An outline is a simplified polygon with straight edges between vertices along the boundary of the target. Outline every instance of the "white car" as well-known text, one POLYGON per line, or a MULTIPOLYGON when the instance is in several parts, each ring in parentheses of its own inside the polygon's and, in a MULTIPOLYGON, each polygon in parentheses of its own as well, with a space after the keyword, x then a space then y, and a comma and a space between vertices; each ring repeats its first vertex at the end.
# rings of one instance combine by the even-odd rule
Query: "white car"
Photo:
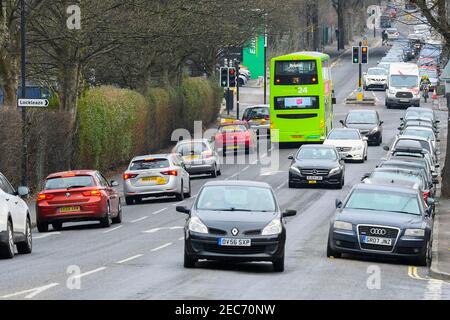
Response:
POLYGON ((344 128, 336 128, 331 131, 324 142, 325 145, 330 145, 335 146, 337 150, 340 154, 343 160, 353 160, 361 162, 367 161, 368 151, 368 146, 367 137, 363 137, 358 129, 344 128))
POLYGON ((28 254, 32 252, 32 243, 31 220, 28 206, 23 199, 30 193, 27 187, 19 187, 17 192, 3 174, 0 173, 0 258, 13 258, 15 253, 15 246, 19 254, 28 254))
POLYGON ((214 178, 221 175, 220 159, 214 144, 206 139, 190 139, 188 140, 183 140, 177 143, 177 145, 173 148, 172 152, 180 155, 185 163, 186 170, 190 175, 201 174, 209 174, 214 178))
POLYGON ((381 68, 376 67, 372 68, 369 68, 367 72, 364 76, 364 90, 368 90, 370 89, 377 88, 385 90, 387 86, 387 73, 388 73, 385 68, 381 68))
POLYGON ((390 28, 386 29, 388 40, 395 40, 399 39, 399 33, 397 29, 395 28, 390 28))
POLYGON ((400 135, 411 136, 415 136, 422 137, 428 139, 430 139, 434 150, 437 150, 436 145, 437 142, 439 142, 432 128, 420 126, 408 126, 407 128, 403 129, 400 133, 400 135))

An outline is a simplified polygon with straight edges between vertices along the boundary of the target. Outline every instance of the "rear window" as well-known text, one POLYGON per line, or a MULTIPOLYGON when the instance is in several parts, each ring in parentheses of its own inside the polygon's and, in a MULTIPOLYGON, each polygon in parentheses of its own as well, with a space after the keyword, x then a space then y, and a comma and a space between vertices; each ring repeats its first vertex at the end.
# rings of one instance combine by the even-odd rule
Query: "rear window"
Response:
POLYGON ((44 190, 69 189, 73 188, 92 187, 96 185, 92 176, 88 176, 83 176, 61 177, 46 180, 44 186, 44 190))
POLYGON ((157 169, 166 168, 170 166, 169 160, 164 158, 154 158, 156 159, 151 159, 137 160, 132 162, 130 166, 130 170, 140 170, 157 169))
POLYGON ((205 151, 208 151, 209 149, 205 143, 192 143, 194 144, 189 143, 185 143, 178 146, 175 151, 183 156, 187 155, 196 154, 200 154, 205 151))
POLYGON ((270 110, 269 112, 269 108, 262 107, 260 108, 253 108, 246 110, 244 117, 244 118, 249 120, 254 119, 262 119, 267 117, 265 116, 269 116, 270 110))
POLYGON ((223 133, 224 132, 243 132, 247 131, 247 129, 245 125, 230 125, 226 126, 223 126, 219 128, 219 131, 223 133))

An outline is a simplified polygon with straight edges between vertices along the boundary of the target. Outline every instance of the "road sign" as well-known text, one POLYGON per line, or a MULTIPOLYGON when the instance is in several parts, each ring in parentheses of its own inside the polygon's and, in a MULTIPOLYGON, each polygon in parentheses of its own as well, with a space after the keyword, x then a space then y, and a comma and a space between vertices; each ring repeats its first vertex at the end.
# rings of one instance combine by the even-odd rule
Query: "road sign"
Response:
POLYGON ((48 107, 49 103, 50 102, 46 99, 19 99, 18 102, 18 106, 21 107, 48 107))

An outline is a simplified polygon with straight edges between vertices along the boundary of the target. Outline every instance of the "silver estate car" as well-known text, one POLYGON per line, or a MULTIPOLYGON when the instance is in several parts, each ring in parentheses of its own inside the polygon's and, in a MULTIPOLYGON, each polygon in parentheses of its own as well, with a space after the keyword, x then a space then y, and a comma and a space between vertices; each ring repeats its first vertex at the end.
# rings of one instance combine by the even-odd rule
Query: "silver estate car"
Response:
POLYGON ((178 154, 182 157, 186 170, 190 174, 209 174, 213 177, 221 176, 220 159, 215 146, 206 139, 192 139, 190 140, 185 140, 179 141, 172 151, 174 153, 178 154))
POLYGON ((124 193, 127 205, 130 205, 136 202, 140 202, 144 198, 154 197, 175 196, 177 201, 181 201, 191 196, 191 186, 189 173, 185 170, 185 165, 181 157, 177 154, 158 154, 154 155, 148 155, 136 157, 131 160, 128 168, 123 175, 123 179, 124 193))

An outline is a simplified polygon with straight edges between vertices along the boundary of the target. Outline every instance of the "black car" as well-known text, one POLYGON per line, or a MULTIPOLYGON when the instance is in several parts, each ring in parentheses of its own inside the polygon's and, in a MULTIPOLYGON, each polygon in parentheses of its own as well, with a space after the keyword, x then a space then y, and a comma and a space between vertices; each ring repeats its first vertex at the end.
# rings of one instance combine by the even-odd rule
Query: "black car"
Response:
POLYGON ((334 217, 331 221, 327 249, 327 256, 338 258, 344 253, 397 258, 405 258, 412 260, 419 265, 428 265, 431 259, 432 210, 431 206, 434 202, 433 198, 428 198, 427 203, 430 207, 426 207, 419 190, 397 186, 358 184, 352 190, 344 202, 336 199, 336 212, 334 217))
POLYGON ((300 185, 324 185, 335 186, 341 189, 345 183, 345 165, 338 152, 334 146, 328 145, 303 145, 297 152, 295 156, 289 156, 289 158, 292 162, 289 171, 289 188, 293 188, 300 185))
POLYGON ((296 210, 288 210, 282 213, 279 207, 273 191, 269 185, 261 182, 241 181, 218 181, 206 183, 202 188, 194 204, 190 210, 185 207, 178 206, 176 211, 189 214, 185 228, 184 267, 189 268, 195 267, 196 262, 200 259, 242 262, 257 261, 269 261, 273 263, 274 270, 278 272, 284 271, 286 231, 283 218, 296 215, 296 210))
POLYGON ((414 158, 412 159, 408 157, 395 157, 381 163, 378 167, 381 168, 396 168, 401 169, 420 170, 426 177, 427 182, 430 187, 433 185, 438 183, 437 176, 433 176, 431 170, 428 165, 426 159, 420 158, 414 158))
POLYGON ((340 121, 344 127, 358 129, 362 135, 368 138, 368 144, 380 145, 382 143, 383 127, 382 128, 383 123, 380 119, 378 112, 374 110, 351 110, 347 115, 345 119, 340 121))

